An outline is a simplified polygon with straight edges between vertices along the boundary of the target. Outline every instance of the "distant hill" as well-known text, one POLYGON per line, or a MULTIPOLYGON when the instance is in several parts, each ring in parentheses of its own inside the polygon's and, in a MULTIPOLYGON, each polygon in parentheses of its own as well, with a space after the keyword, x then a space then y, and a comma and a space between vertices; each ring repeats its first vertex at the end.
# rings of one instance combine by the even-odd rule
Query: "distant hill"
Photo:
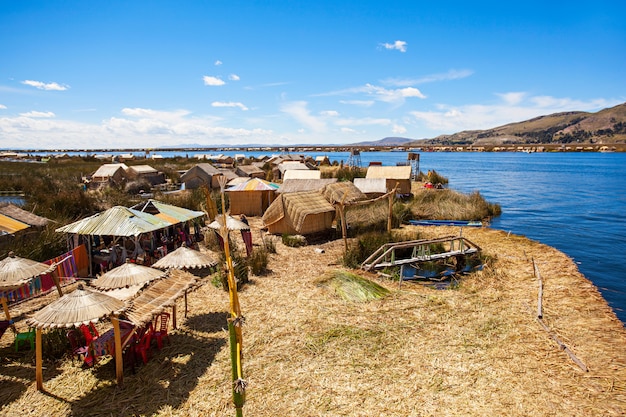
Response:
POLYGON ((576 111, 552 114, 531 119, 523 122, 513 123, 486 130, 480 130, 464 131, 449 135, 443 135, 430 139, 419 140, 411 142, 409 146, 421 146, 425 144, 436 145, 458 145, 491 146, 510 144, 546 144, 593 143, 613 144, 618 143, 626 143, 626 103, 593 113, 576 111))
POLYGON ((353 146, 382 146, 386 147, 395 146, 403 146, 415 141, 415 139, 404 138, 400 137, 388 137, 375 141, 368 141, 351 144, 353 146))

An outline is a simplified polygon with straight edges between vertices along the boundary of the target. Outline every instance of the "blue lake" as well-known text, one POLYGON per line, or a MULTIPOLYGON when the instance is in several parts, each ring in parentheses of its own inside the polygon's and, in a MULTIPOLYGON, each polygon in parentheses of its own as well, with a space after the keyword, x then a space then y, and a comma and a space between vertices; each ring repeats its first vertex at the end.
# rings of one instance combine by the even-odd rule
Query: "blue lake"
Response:
MULTIPOLYGON (((490 227, 521 235, 554 247, 571 257, 576 263, 580 271, 596 285, 622 322, 626 323, 626 153, 469 153, 421 152, 419 165, 420 171, 434 170, 449 179, 449 187, 465 193, 479 191, 487 200, 502 205, 502 215, 492 220, 490 227)), ((375 160, 389 166, 407 161, 407 152, 362 152, 360 156, 362 167, 375 160)), ((327 154, 311 152, 311 156, 328 155, 331 161, 349 161, 349 152, 327 154)), ((159 152, 163 157, 184 156, 194 157, 196 152, 159 152)), ((257 156, 268 152, 244 153, 248 156, 257 156)), ((232 155, 244 152, 221 152, 232 155)), ((207 154, 213 152, 197 152, 207 154)))

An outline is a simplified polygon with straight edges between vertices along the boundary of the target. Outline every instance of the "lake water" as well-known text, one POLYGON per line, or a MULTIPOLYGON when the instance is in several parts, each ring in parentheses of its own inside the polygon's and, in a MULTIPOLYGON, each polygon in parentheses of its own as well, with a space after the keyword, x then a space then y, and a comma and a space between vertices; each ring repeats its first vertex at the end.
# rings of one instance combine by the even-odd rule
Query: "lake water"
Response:
MULTIPOLYGON (((502 205, 502 215, 492 220, 490 227, 525 236, 558 249, 572 258, 582 273, 596 285, 622 322, 626 323, 626 153, 503 153, 421 152, 419 165, 420 171, 434 170, 449 179, 449 187, 465 193, 479 191, 487 200, 502 205)), ((361 152, 361 166, 367 166, 375 160, 389 166, 407 161, 407 152, 361 152)), ((348 161, 349 152, 328 154, 311 152, 311 156, 328 155, 331 161, 348 161)), ((185 156, 193 157, 196 152, 160 152, 164 157, 185 156)), ((244 153, 248 156, 257 156, 268 152, 244 153)), ((231 155, 244 152, 221 152, 231 155)), ((197 152, 207 154, 212 152, 197 152)))

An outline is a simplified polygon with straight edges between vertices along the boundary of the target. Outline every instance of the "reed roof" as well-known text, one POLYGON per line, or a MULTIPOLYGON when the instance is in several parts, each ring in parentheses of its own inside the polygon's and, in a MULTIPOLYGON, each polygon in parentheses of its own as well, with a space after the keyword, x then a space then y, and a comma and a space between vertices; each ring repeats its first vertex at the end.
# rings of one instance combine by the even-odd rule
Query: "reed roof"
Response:
POLYGON ((0 213, 0 231, 4 231, 7 233, 14 233, 26 229, 30 227, 30 225, 0 213))
POLYGON ((168 279, 158 280, 131 301, 130 307, 127 311, 127 315, 130 321, 135 325, 140 326, 152 320, 153 316, 162 313, 165 309, 175 305, 177 299, 183 296, 188 290, 197 286, 199 278, 188 272, 180 270, 171 270, 168 279))
POLYGON ((367 179, 376 178, 394 179, 401 180, 410 180, 411 176, 411 172, 412 168, 408 165, 402 166, 379 166, 373 165, 368 167, 366 175, 367 179))
POLYGON ((284 194, 280 194, 268 208, 262 218, 265 225, 270 225, 275 223, 287 216, 292 220, 295 230, 301 230, 303 225, 307 221, 307 217, 314 214, 329 212, 334 212, 335 208, 325 199, 323 195, 316 191, 302 192, 284 194))
POLYGON ((319 178, 317 179, 288 179, 284 180, 277 191, 277 193, 290 193, 297 192, 316 191, 322 189, 329 184, 336 183, 338 178, 319 178))
POLYGON ((39 216, 27 211, 22 209, 16 205, 9 203, 0 205, 0 213, 6 216, 19 221, 26 224, 33 226, 43 227, 47 225, 50 220, 44 217, 39 216))
POLYGON ((350 181, 343 181, 327 185, 324 189, 322 193, 325 199, 329 201, 331 204, 340 203, 349 204, 358 201, 367 199, 367 196, 362 192, 350 181))

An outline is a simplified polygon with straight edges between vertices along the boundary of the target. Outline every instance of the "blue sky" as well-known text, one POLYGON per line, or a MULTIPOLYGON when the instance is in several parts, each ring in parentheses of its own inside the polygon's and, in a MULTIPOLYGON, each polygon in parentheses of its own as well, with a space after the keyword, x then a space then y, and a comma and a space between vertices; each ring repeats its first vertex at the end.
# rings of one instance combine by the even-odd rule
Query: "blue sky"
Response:
POLYGON ((149 148, 180 145, 299 144, 347 144, 396 136, 419 139, 471 129, 485 129, 550 113, 575 110, 594 112, 626 101, 626 4, 623 0, 586 2, 564 1, 485 2, 357 1, 126 1, 0 1, 0 148, 32 149, 149 148))

